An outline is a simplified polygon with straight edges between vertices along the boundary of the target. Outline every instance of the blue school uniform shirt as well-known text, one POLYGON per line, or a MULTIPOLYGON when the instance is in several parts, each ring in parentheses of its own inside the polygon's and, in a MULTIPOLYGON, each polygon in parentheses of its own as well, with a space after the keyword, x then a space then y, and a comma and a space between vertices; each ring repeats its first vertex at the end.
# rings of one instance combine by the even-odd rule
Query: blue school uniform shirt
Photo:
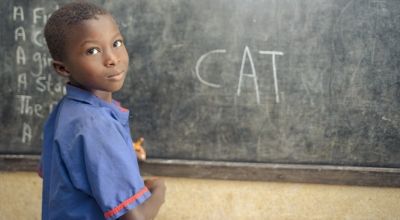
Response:
POLYGON ((67 85, 67 93, 52 112, 47 121, 44 128, 44 143, 41 160, 41 171, 43 179, 42 220, 59 219, 77 219, 81 220, 116 219, 145 201, 151 196, 140 175, 136 155, 133 149, 128 120, 129 112, 119 106, 117 102, 108 103, 88 92, 71 85, 67 85))

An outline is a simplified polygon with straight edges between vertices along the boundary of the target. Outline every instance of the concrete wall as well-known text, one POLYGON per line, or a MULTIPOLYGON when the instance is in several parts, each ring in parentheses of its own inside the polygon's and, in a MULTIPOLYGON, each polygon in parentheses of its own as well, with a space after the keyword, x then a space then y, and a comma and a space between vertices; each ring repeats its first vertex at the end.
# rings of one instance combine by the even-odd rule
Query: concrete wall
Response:
MULTIPOLYGON (((166 201, 156 220, 222 220, 271 219, 275 220, 284 219, 308 220, 313 219, 347 219, 351 220, 400 219, 400 188, 382 188, 322 185, 263 182, 227 181, 205 180, 178 178, 165 178, 168 189, 166 201)), ((0 219, 11 219, 28 220, 40 219, 41 197, 41 180, 35 173, 23 172, 0 172, 0 219)))

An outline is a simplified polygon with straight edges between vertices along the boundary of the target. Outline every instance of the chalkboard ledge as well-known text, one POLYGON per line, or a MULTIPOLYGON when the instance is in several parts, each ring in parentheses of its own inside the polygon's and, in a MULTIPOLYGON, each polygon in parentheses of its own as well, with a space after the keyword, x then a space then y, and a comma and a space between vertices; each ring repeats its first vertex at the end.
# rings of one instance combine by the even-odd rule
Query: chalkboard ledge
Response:
MULTIPOLYGON (((198 178, 211 179, 234 180, 259 181, 289 182, 302 183, 328 184, 389 187, 400 187, 400 168, 388 168, 366 167, 318 165, 277 164, 259 163, 228 162, 212 161, 189 160, 167 159, 159 159, 151 158, 139 163, 141 170, 143 176, 162 176, 175 177, 198 178)), ((40 156, 36 155, 0 155, 0 171, 37 171, 40 156)))
POLYGON ((400 168, 355 167, 351 166, 308 165, 286 164, 253 163, 233 162, 198 161, 185 160, 150 159, 141 164, 142 174, 146 176, 156 175, 163 176, 216 179, 231 180, 266 181, 307 183, 364 186, 400 187, 400 168))
POLYGON ((40 156, 38 155, 30 155, 10 154, 0 154, 0 171, 8 171, 12 172, 17 171, 35 171, 35 173, 38 169, 39 162, 40 156))

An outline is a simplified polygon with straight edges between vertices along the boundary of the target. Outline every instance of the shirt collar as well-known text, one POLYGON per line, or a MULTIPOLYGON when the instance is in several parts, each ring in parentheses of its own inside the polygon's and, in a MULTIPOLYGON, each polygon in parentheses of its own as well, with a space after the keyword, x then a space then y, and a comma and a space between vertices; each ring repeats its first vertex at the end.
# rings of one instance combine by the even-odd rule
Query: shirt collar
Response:
POLYGON ((70 84, 67 84, 66 88, 67 92, 66 97, 73 100, 89 104, 98 107, 102 107, 111 110, 111 115, 119 121, 124 124, 128 124, 129 114, 129 110, 122 107, 121 106, 119 102, 115 100, 112 100, 112 104, 105 101, 86 90, 77 87, 70 84))

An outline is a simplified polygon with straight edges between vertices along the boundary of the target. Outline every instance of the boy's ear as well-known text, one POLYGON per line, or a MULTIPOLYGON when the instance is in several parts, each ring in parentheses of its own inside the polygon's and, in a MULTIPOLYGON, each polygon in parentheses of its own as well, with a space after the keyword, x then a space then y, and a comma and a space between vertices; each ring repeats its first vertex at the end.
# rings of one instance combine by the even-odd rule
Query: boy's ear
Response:
POLYGON ((52 63, 53 67, 58 74, 64 77, 70 77, 70 73, 66 66, 63 62, 55 60, 53 60, 52 63))

